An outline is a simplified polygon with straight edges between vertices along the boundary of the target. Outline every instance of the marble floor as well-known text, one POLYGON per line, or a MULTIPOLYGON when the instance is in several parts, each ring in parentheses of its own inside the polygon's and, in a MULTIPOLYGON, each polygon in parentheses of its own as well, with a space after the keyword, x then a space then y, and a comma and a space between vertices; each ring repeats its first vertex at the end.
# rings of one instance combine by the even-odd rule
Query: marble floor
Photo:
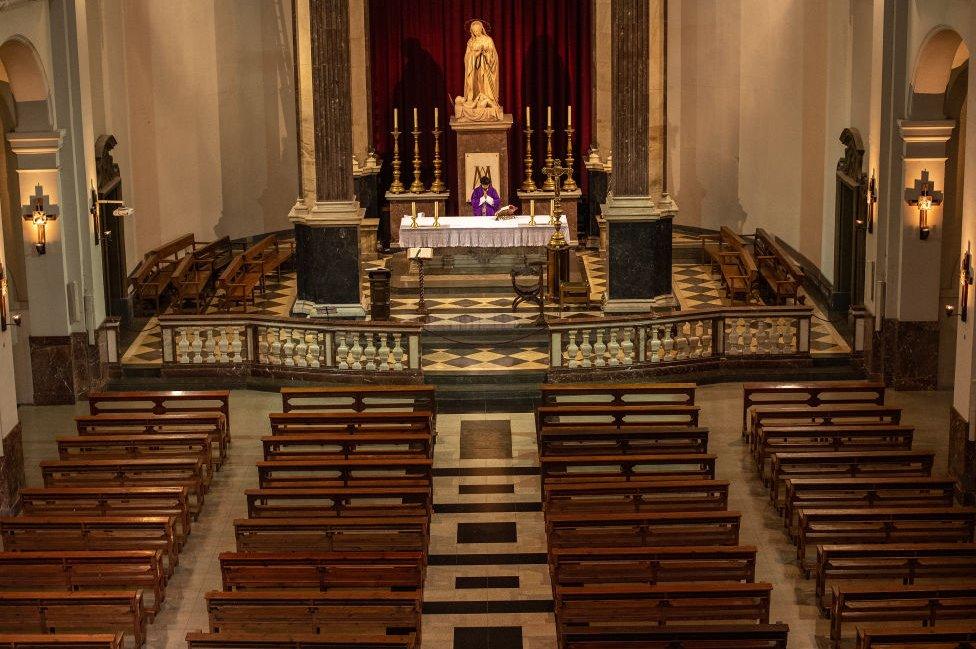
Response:
MULTIPOLYGON (((551 597, 546 562, 533 419, 530 413, 473 412, 439 415, 435 464, 435 503, 423 620, 424 649, 537 649, 555 647, 551 597)), ((268 434, 267 413, 280 409, 279 396, 270 392, 234 391, 231 400, 233 439, 229 460, 217 476, 169 587, 163 609, 149 629, 147 649, 183 648, 185 632, 207 628, 204 592, 220 587, 217 553, 234 548, 232 519, 245 516, 243 490, 257 485, 254 462, 261 458, 260 436, 268 434)), ((710 451, 719 455, 718 477, 733 481, 729 508, 742 512, 742 543, 760 547, 757 579, 775 584, 771 620, 790 624, 790 649, 810 649, 827 647, 828 621, 818 616, 813 600, 813 583, 801 577, 794 563, 794 551, 784 535, 780 519, 770 507, 740 437, 741 385, 733 383, 699 387, 702 424, 710 428, 710 451)), ((905 409, 904 423, 916 426, 916 448, 936 451, 936 475, 945 474, 950 392, 890 392, 888 402, 905 409)), ((39 461, 56 457, 54 438, 72 432, 74 415, 85 412, 85 403, 74 406, 20 407, 29 485, 40 485, 39 461)))

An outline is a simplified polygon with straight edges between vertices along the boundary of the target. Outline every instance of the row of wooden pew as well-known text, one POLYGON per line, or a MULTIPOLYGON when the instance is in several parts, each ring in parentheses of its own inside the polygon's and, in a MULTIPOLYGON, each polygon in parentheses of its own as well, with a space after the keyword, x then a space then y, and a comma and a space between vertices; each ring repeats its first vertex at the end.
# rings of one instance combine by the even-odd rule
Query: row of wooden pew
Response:
POLYGON ((210 629, 187 634, 189 649, 213 649, 327 647, 406 649, 420 647, 423 582, 426 570, 433 491, 432 467, 436 404, 432 386, 364 386, 337 388, 282 388, 282 412, 269 415, 270 435, 261 438, 264 459, 257 463, 259 487, 246 491, 247 518, 234 520, 236 550, 219 554, 222 588, 205 594, 210 629))
POLYGON ((146 628, 164 604, 166 585, 173 574, 214 477, 223 463, 230 440, 228 392, 222 391, 200 392, 132 392, 92 393, 89 397, 90 415, 76 418, 76 434, 57 437, 59 459, 40 463, 44 487, 22 489, 18 505, 20 515, 0 518, 3 551, 0 555, 0 631, 28 635, 0 637, 0 646, 121 647, 123 642, 140 648, 145 642, 146 628), (84 632, 109 635, 75 635, 84 632))
POLYGON ((914 428, 902 422, 902 409, 885 404, 885 385, 871 380, 785 384, 745 384, 743 395, 743 431, 760 479, 768 490, 772 504, 783 517, 786 534, 796 544, 798 565, 805 576, 816 578, 816 599, 822 614, 829 617, 831 645, 839 648, 846 626, 857 624, 858 647, 966 645, 976 632, 976 509, 958 505, 957 485, 951 478, 932 476, 934 460, 932 452, 913 450, 914 428), (892 623, 917 629, 890 629, 892 623), (972 625, 964 628, 953 626, 961 622, 972 625))
POLYGON ((708 430, 700 426, 694 384, 589 384, 581 385, 544 385, 536 417, 549 562, 559 643, 563 649, 653 647, 787 647, 788 626, 769 623, 772 585, 755 581, 757 547, 740 545, 740 512, 728 511, 729 482, 716 479, 716 456, 708 452, 708 430))
POLYGON ((701 236, 703 255, 713 271, 719 274, 727 296, 733 305, 737 303, 747 304, 761 302, 761 297, 771 304, 803 303, 804 297, 799 292, 804 280, 804 272, 777 240, 761 228, 756 229, 752 250, 744 237, 724 225, 718 234, 701 236))

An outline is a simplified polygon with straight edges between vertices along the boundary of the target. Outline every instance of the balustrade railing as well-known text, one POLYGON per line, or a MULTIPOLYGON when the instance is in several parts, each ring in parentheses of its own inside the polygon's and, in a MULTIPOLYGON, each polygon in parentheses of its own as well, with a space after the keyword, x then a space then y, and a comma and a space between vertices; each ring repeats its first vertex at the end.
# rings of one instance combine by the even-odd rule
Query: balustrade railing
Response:
POLYGON ((721 309, 691 311, 664 317, 639 316, 556 320, 548 322, 550 334, 550 365, 552 370, 623 369, 632 367, 690 363, 718 358, 808 357, 810 349, 810 329, 812 310, 809 306, 789 307, 733 307, 721 309))
POLYGON ((257 368, 293 368, 296 372, 349 373, 419 373, 421 368, 420 327, 381 323, 308 321, 304 319, 254 315, 222 315, 200 316, 169 315, 160 317, 164 367, 227 366, 249 366, 257 368))

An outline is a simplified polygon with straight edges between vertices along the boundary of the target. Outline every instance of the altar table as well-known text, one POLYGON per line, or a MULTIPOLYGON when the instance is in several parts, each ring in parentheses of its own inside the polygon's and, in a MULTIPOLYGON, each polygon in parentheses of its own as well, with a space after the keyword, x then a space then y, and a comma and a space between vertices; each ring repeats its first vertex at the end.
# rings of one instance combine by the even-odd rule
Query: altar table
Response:
MULTIPOLYGON (((499 248, 542 247, 547 244, 555 229, 548 222, 548 216, 536 217, 536 225, 528 225, 530 216, 523 216, 497 221, 491 216, 446 216, 439 219, 440 227, 433 228, 433 217, 417 217, 418 228, 410 228, 411 216, 404 215, 400 224, 400 246, 406 248, 428 247, 433 248, 499 248)), ((570 242, 570 233, 564 218, 560 220, 560 227, 566 241, 570 242)))

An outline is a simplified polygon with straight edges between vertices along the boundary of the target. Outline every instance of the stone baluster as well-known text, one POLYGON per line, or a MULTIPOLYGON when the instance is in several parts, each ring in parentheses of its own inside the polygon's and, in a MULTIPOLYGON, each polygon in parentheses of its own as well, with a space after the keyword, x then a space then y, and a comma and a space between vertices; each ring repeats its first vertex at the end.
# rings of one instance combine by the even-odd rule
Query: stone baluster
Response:
POLYGON ((623 342, 621 343, 622 361, 624 365, 632 365, 634 362, 635 348, 632 340, 634 329, 630 327, 625 327, 623 330, 623 342))
POLYGON ((293 331, 293 336, 295 340, 294 349, 294 361, 296 366, 301 367, 307 367, 307 344, 305 341, 305 331, 296 328, 293 331))
POLYGON ((350 331, 349 335, 353 340, 353 344, 350 349, 351 361, 352 359, 351 367, 353 370, 360 371, 363 369, 363 347, 361 346, 359 333, 350 331))
POLYGON ((224 364, 229 363, 230 358, 229 355, 230 344, 227 333, 227 327, 220 327, 219 336, 217 342, 217 351, 216 349, 217 362, 224 364))
POLYGON ((295 347, 291 328, 285 328, 281 330, 284 337, 284 342, 282 346, 283 365, 290 367, 295 367, 295 359, 294 355, 295 347))
POLYGON ((242 331, 240 328, 235 327, 231 332, 229 348, 230 356, 230 361, 234 363, 240 363, 244 361, 243 350, 243 340, 241 335, 242 331))
POLYGON ((768 323, 765 318, 758 318, 756 321, 756 332, 755 336, 756 348, 756 354, 762 355, 771 353, 769 345, 769 334, 767 328, 768 323))
POLYGON ((203 342, 203 363, 212 364, 217 362, 217 359, 215 355, 216 345, 216 341, 213 329, 206 329, 206 336, 203 342))
POLYGON ((281 357, 281 348, 280 331, 278 327, 268 327, 268 363, 274 365, 281 365, 283 361, 281 357))
POLYGON ((366 344, 364 349, 365 363, 365 369, 368 371, 376 371, 376 357, 377 349, 374 343, 374 334, 371 332, 365 332, 366 344))
POLYGON ((179 364, 186 364, 190 362, 189 353, 190 344, 189 342, 186 328, 178 328, 179 336, 176 348, 177 352, 176 356, 179 364))
POLYGON ((382 332, 378 334, 380 338, 380 344, 378 352, 378 356, 379 364, 378 369, 385 372, 390 370, 390 365, 389 361, 390 349, 388 344, 389 338, 389 334, 385 332, 382 332))
POLYGON ((784 345, 786 353, 793 353, 797 351, 796 337, 796 321, 788 318, 783 318, 784 328, 785 333, 784 338, 784 345))
POLYGON ((580 350, 582 357, 582 366, 585 370, 591 368, 593 364, 592 357, 593 348, 590 342, 590 337, 591 329, 583 329, 581 333, 582 335, 582 343, 580 346, 580 350))
POLYGON ((690 350, 689 335, 686 329, 691 325, 686 322, 678 322, 675 326, 676 330, 675 335, 675 354, 676 360, 687 360, 690 356, 690 350))
POLYGON ((402 371, 404 368, 404 349, 402 345, 402 333, 393 333, 394 344, 392 352, 393 356, 393 367, 394 371, 402 371))
POLYGON ((699 358, 701 354, 701 322, 696 320, 688 323, 689 329, 688 344, 689 346, 688 357, 694 359, 699 358))
POLYGON ((321 367, 321 359, 322 347, 319 341, 321 333, 314 330, 310 330, 306 333, 307 351, 307 365, 313 368, 317 368, 321 367))
POLYGON ((596 330, 596 340, 593 348, 594 360, 594 365, 601 368, 605 366, 606 364, 605 354, 607 349, 604 340, 604 331, 602 327, 596 330))
POLYGON ((257 359, 260 364, 270 364, 269 351, 270 346, 269 341, 269 335, 270 328, 266 327, 258 327, 256 331, 257 341, 257 359))
POLYGON ((651 329, 652 335, 650 347, 651 361, 653 363, 657 363, 661 361, 660 353, 661 345, 659 337, 659 326, 652 324, 651 329))
POLYGON ((346 336, 345 332, 337 331, 335 335, 338 342, 336 350, 336 367, 341 370, 345 370, 349 369, 348 359, 349 349, 347 345, 346 336))
POLYGON ((667 323, 664 327, 664 339, 662 343, 662 360, 667 361, 672 360, 672 354, 674 347, 674 341, 672 337, 672 325, 667 323))
POLYGON ((753 319, 744 319, 743 338, 743 353, 747 355, 752 354, 753 330, 753 319))
POLYGON ((611 367, 616 367, 620 365, 621 361, 619 357, 621 349, 618 340, 618 328, 610 328, 610 341, 607 346, 607 350, 609 358, 608 363, 611 367))
POLYGON ((576 330, 568 330, 568 344, 566 350, 567 366, 571 369, 579 367, 579 362, 578 358, 579 351, 579 347, 576 342, 576 330))

